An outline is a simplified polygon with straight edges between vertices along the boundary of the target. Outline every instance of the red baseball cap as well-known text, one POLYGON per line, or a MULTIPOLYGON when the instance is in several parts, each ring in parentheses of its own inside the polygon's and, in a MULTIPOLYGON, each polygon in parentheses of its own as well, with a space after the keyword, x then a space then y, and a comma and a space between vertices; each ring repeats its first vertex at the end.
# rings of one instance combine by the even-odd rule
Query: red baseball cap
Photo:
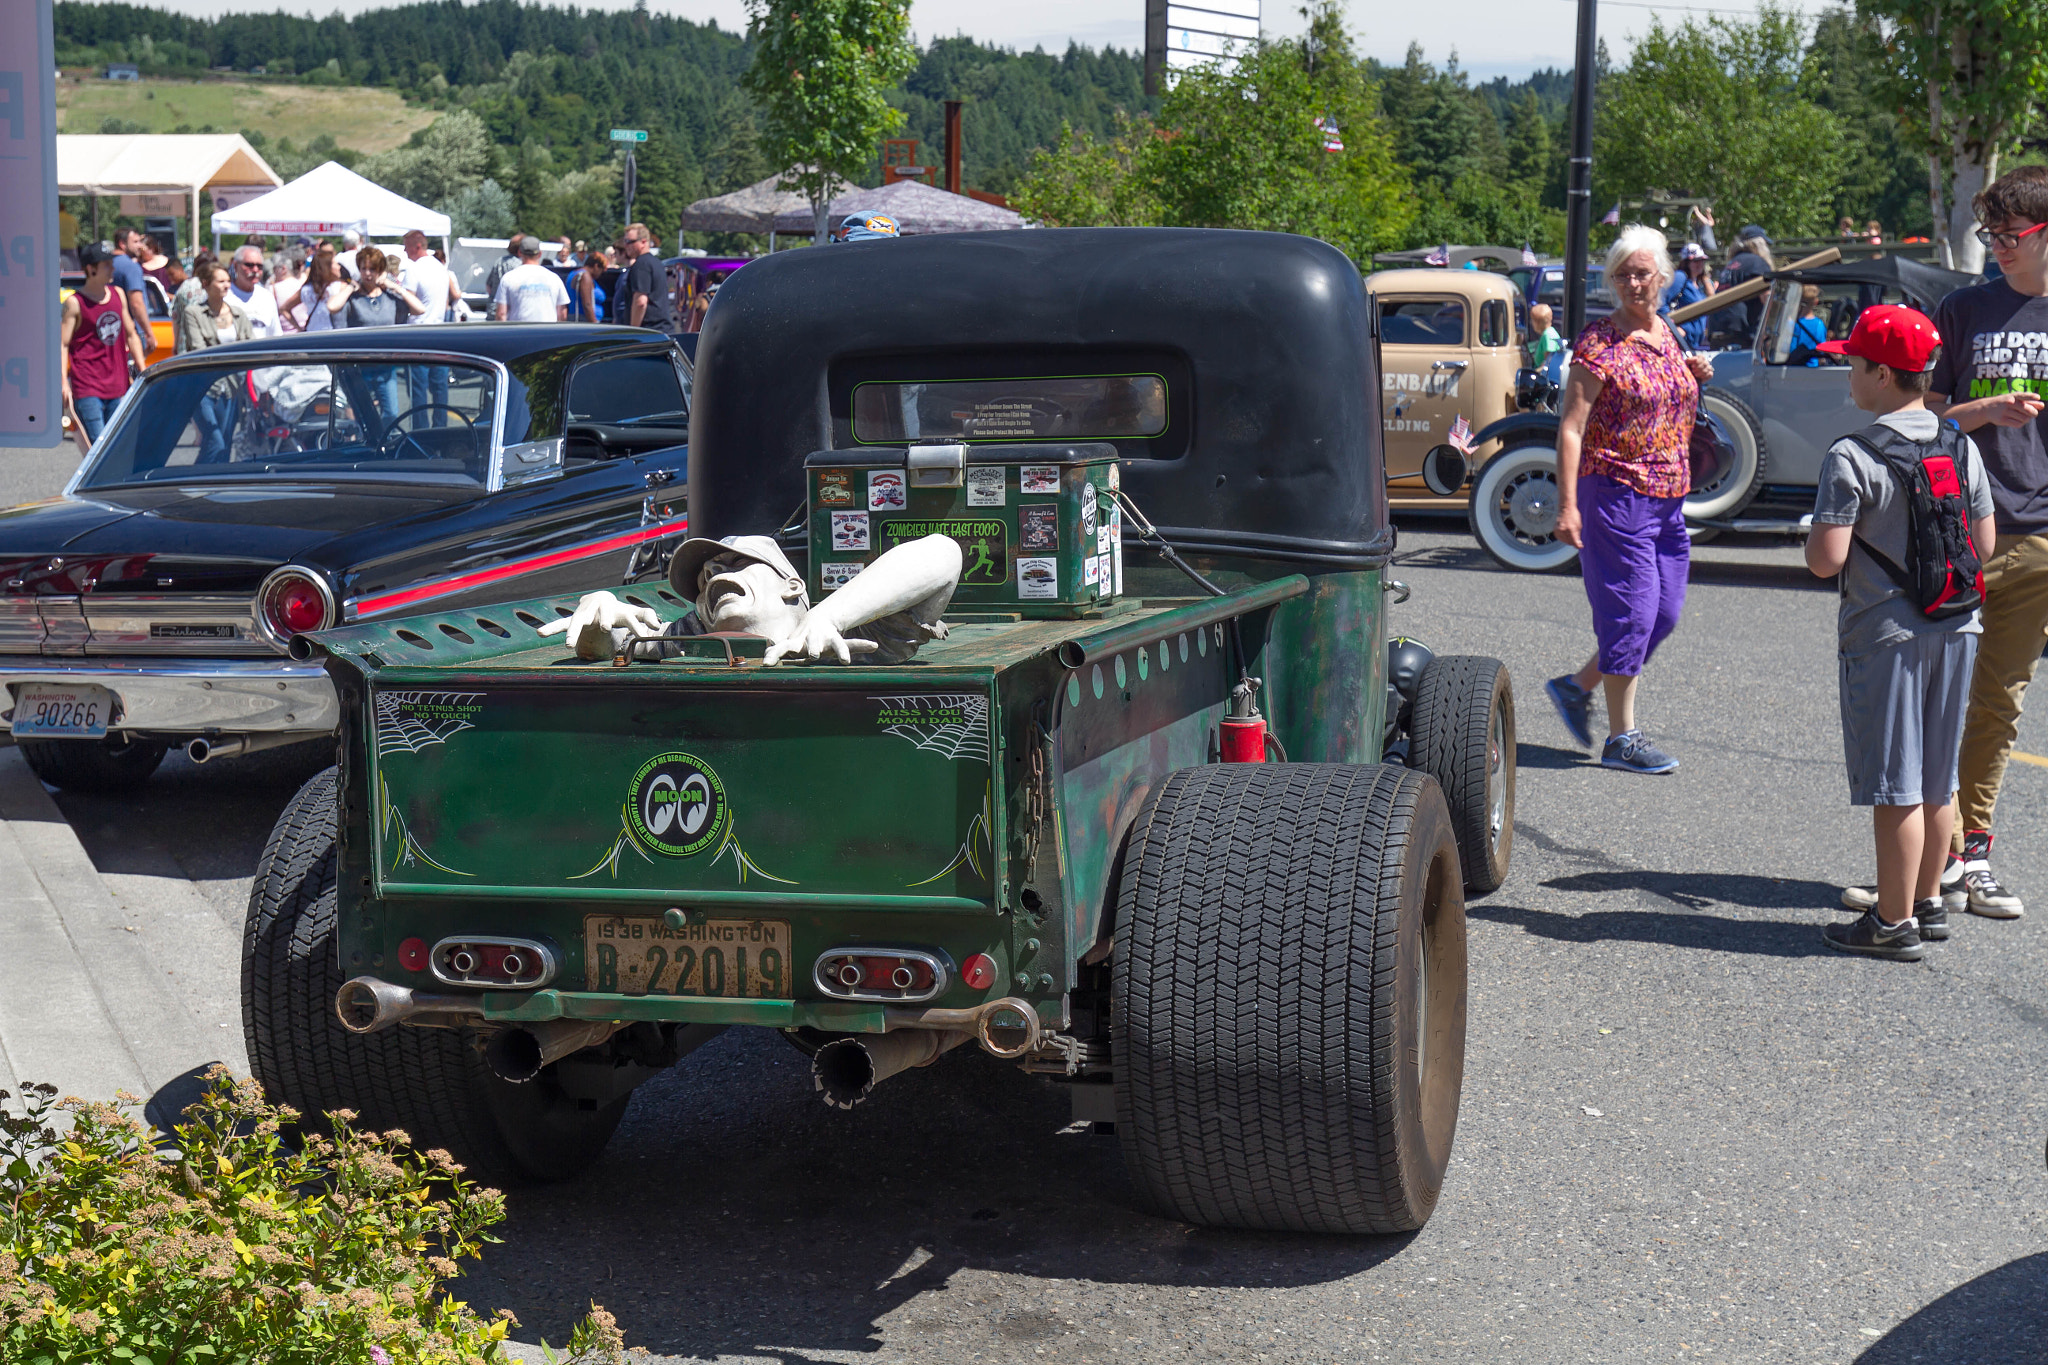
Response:
POLYGON ((1825 353, 1859 357, 1903 372, 1920 373, 1930 369, 1941 340, 1931 320, 1913 308, 1896 305, 1875 305, 1862 310, 1848 339, 1822 342, 1817 349, 1825 353))

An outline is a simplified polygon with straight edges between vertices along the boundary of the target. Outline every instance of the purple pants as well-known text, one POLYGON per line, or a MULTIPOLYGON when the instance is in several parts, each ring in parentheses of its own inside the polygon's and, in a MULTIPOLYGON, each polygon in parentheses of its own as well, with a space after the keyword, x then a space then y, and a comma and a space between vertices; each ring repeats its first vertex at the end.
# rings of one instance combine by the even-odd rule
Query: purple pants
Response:
POLYGON ((1675 628, 1683 606, 1689 569, 1689 544, 1680 497, 1651 497, 1605 475, 1588 475, 1578 480, 1578 502, 1583 522, 1582 571, 1598 645, 1598 665, 1604 675, 1637 676, 1655 649, 1675 628))

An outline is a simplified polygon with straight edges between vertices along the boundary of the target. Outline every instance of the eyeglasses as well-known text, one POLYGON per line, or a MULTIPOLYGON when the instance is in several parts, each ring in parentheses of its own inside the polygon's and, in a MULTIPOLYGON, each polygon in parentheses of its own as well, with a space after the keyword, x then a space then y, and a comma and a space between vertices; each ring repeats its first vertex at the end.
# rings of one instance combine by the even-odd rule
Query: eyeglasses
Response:
POLYGON ((1655 280, 1658 276, 1658 272, 1651 270, 1637 270, 1633 271, 1617 271, 1614 277, 1618 282, 1627 283, 1637 283, 1655 280))
POLYGON ((2048 222, 2043 222, 2018 232, 1998 232, 1980 229, 1973 234, 1981 244, 2008 250, 2015 249, 2021 240, 2040 232, 2048 226, 2048 222))
POLYGON ((261 262, 243 261, 234 262, 236 269, 245 270, 261 270, 263 267, 261 262))

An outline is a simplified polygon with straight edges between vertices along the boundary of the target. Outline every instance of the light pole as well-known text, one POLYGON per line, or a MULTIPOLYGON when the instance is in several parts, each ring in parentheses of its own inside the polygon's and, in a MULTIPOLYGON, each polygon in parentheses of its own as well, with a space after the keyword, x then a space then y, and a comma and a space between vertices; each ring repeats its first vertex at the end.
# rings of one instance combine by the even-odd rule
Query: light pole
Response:
POLYGON ((1572 135, 1567 194, 1567 237, 1565 270, 1566 340, 1574 345, 1585 324, 1585 275, 1590 246, 1594 75, 1596 55, 1596 0, 1578 0, 1577 46, 1572 113, 1572 135))

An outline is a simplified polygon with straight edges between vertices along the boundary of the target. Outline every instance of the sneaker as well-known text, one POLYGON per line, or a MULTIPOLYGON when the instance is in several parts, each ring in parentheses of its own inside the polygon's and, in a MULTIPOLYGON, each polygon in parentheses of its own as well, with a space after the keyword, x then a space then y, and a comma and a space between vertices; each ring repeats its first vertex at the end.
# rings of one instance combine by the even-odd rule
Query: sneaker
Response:
POLYGON ((1950 936, 1948 919, 1949 911, 1941 897, 1934 897, 1916 902, 1913 908, 1913 918, 1917 924, 1920 938, 1924 941, 1947 940, 1950 936))
POLYGON ((1885 925, 1873 910, 1847 925, 1823 926, 1822 935, 1828 946, 1841 951, 1908 961, 1919 961, 1925 952, 1915 919, 1910 916, 1896 925, 1885 925))
POLYGON ((1989 918, 2016 919, 2023 916, 2024 908, 2020 897, 2002 886, 1987 865, 1993 837, 1989 830, 1966 830, 1962 858, 1964 869, 1959 880, 1967 898, 1967 909, 1972 913, 1989 918))
POLYGON ((1678 761, 1655 747, 1642 734, 1640 730, 1633 730, 1611 737, 1606 741, 1600 761, 1602 766, 1627 770, 1648 774, 1662 774, 1674 771, 1679 767, 1678 761))
POLYGON ((1590 749, 1594 743, 1589 720, 1591 693, 1579 686, 1570 674, 1547 681, 1545 690, 1567 730, 1581 747, 1590 749))
MULTIPOLYGON (((1951 850, 1940 878, 1941 901, 1946 910, 1959 913, 1967 907, 1967 893, 1961 884, 1966 862, 1951 850)), ((1872 886, 1853 886, 1842 889, 1840 899, 1842 908, 1860 913, 1875 908, 1879 902, 1876 888, 1872 886)))

